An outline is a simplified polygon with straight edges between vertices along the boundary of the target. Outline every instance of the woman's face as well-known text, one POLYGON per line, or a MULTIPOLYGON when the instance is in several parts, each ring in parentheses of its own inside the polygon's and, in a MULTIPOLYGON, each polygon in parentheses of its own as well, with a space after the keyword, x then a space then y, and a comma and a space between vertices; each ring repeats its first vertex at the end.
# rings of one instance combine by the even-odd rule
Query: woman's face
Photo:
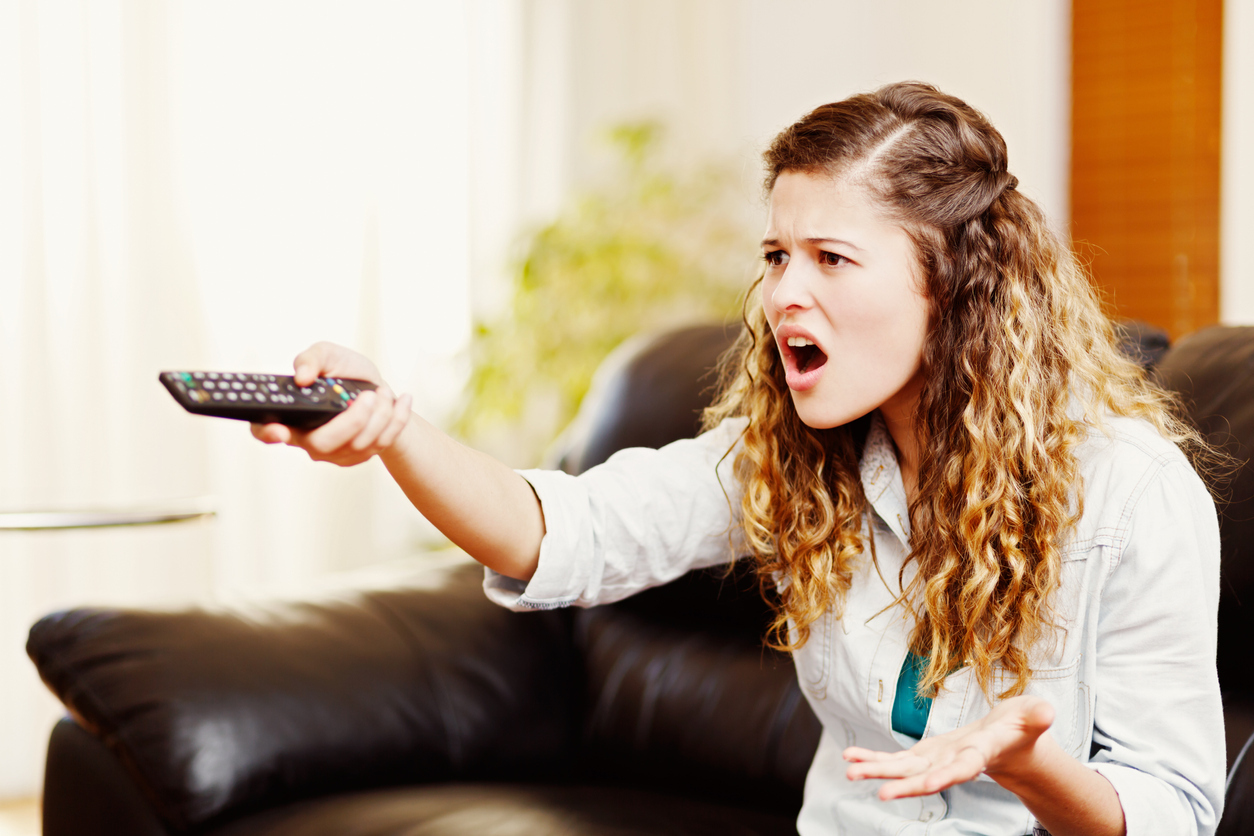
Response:
POLYGON ((913 244, 903 228, 883 218, 864 188, 825 175, 786 171, 778 177, 771 194, 768 222, 762 246, 767 269, 761 286, 763 306, 786 370, 786 379, 801 420, 813 429, 841 426, 879 408, 892 429, 910 422, 921 386, 920 363, 928 326, 928 306, 913 244))

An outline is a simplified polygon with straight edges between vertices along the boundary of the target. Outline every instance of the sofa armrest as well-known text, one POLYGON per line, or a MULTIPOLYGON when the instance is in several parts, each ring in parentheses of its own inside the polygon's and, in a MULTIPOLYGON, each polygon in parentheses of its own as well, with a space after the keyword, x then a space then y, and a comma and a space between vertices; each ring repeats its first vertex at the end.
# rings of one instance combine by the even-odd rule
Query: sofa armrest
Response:
POLYGON ((171 836, 172 832, 158 816, 149 801, 114 754, 98 739, 71 719, 65 718, 56 723, 49 737, 44 775, 41 836, 171 836))
POLYGON ((162 819, 179 831, 285 801, 336 791, 401 783, 535 775, 563 760, 577 736, 579 689, 567 615, 560 613, 511 613, 486 601, 481 589, 482 569, 459 560, 424 573, 415 583, 402 588, 344 593, 319 602, 280 603, 243 609, 166 612, 107 609, 77 609, 47 616, 32 627, 27 649, 42 678, 82 726, 100 738, 122 762, 162 819))

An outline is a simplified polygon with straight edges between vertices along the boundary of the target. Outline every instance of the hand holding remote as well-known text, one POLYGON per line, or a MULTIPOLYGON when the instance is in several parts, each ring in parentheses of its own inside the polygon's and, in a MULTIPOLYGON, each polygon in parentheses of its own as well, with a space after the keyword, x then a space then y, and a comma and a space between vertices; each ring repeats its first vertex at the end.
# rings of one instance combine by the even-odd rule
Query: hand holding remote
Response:
POLYGON ((304 449, 312 459, 348 467, 363 462, 387 448, 397 439, 409 419, 411 398, 408 394, 396 398, 371 361, 358 353, 328 342, 319 342, 299 354, 294 361, 294 377, 297 384, 308 385, 320 377, 349 378, 376 383, 377 389, 360 393, 348 408, 329 422, 313 430, 303 431, 280 424, 252 424, 252 435, 268 444, 282 443, 304 449))
POLYGON ((283 443, 304 449, 312 459, 348 466, 365 461, 376 454, 414 507, 453 542, 483 564, 507 576, 526 581, 535 573, 545 526, 540 500, 528 482, 510 467, 484 454, 463 445, 411 411, 409 396, 395 397, 373 363, 358 353, 321 341, 302 352, 295 360, 294 384, 310 384, 318 378, 355 379, 378 387, 372 391, 361 391, 348 407, 322 426, 304 431, 275 423, 251 425, 254 436, 269 444, 283 443))

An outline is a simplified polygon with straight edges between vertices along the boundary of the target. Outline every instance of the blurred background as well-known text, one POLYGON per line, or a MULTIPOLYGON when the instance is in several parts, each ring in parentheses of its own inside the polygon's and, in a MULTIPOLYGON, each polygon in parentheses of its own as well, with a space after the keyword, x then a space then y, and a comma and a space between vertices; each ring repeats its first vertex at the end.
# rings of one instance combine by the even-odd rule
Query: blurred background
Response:
POLYGON ((1254 323, 1254 2, 1238 0, 968 0, 438 0, 0 0, 0 352, 6 395, 0 415, 0 512, 209 508, 214 515, 166 526, 0 532, 0 800, 38 794, 46 735, 61 708, 43 689, 22 651, 27 627, 45 612, 72 605, 185 606, 282 593, 328 574, 403 559, 441 542, 374 463, 346 471, 256 443, 242 424, 186 415, 156 381, 159 370, 206 369, 285 372, 299 349, 320 338, 342 342, 373 357, 395 389, 414 393, 417 410, 517 466, 535 464, 573 410, 597 362, 626 335, 681 322, 734 317, 753 271, 764 212, 758 156, 774 134, 815 106, 898 79, 925 79, 981 108, 1007 137, 1012 172, 1078 247, 1115 311, 1184 334, 1217 321, 1254 323))

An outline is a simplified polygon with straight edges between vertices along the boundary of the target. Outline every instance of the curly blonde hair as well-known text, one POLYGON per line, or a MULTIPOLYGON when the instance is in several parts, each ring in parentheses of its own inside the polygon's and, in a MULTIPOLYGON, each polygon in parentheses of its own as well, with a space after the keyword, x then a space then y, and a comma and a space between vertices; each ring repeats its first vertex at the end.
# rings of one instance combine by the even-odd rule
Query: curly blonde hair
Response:
MULTIPOLYGON (((860 185, 913 240, 929 308, 929 330, 921 359, 923 387, 914 421, 921 445, 918 491, 910 506, 910 561, 918 567, 897 598, 914 619, 910 647, 928 659, 919 692, 934 695, 950 670, 969 665, 985 693, 991 695, 998 665, 1013 679, 1000 698, 1022 693, 1031 678, 1028 650, 1054 629, 1051 598, 1060 583, 1062 541, 1084 510, 1076 448, 1105 414, 1142 417, 1191 454, 1204 448, 1198 434, 1177 418, 1171 399, 1117 348, 1115 331, 1072 252, 1052 233, 1040 208, 1015 187, 1002 137, 978 111, 928 85, 908 81, 817 108, 780 134, 765 153, 768 193, 783 171, 825 174, 860 185)), ((783 363, 756 292, 746 300, 746 327, 731 356, 721 397, 704 416, 708 427, 732 415, 750 418, 734 467, 742 486, 742 524, 765 590, 781 578, 769 643, 780 650, 796 650, 808 640, 811 625, 831 607, 839 614, 856 567, 866 550, 863 522, 869 513, 858 470, 870 417, 825 430, 801 423, 785 382, 783 363)))

